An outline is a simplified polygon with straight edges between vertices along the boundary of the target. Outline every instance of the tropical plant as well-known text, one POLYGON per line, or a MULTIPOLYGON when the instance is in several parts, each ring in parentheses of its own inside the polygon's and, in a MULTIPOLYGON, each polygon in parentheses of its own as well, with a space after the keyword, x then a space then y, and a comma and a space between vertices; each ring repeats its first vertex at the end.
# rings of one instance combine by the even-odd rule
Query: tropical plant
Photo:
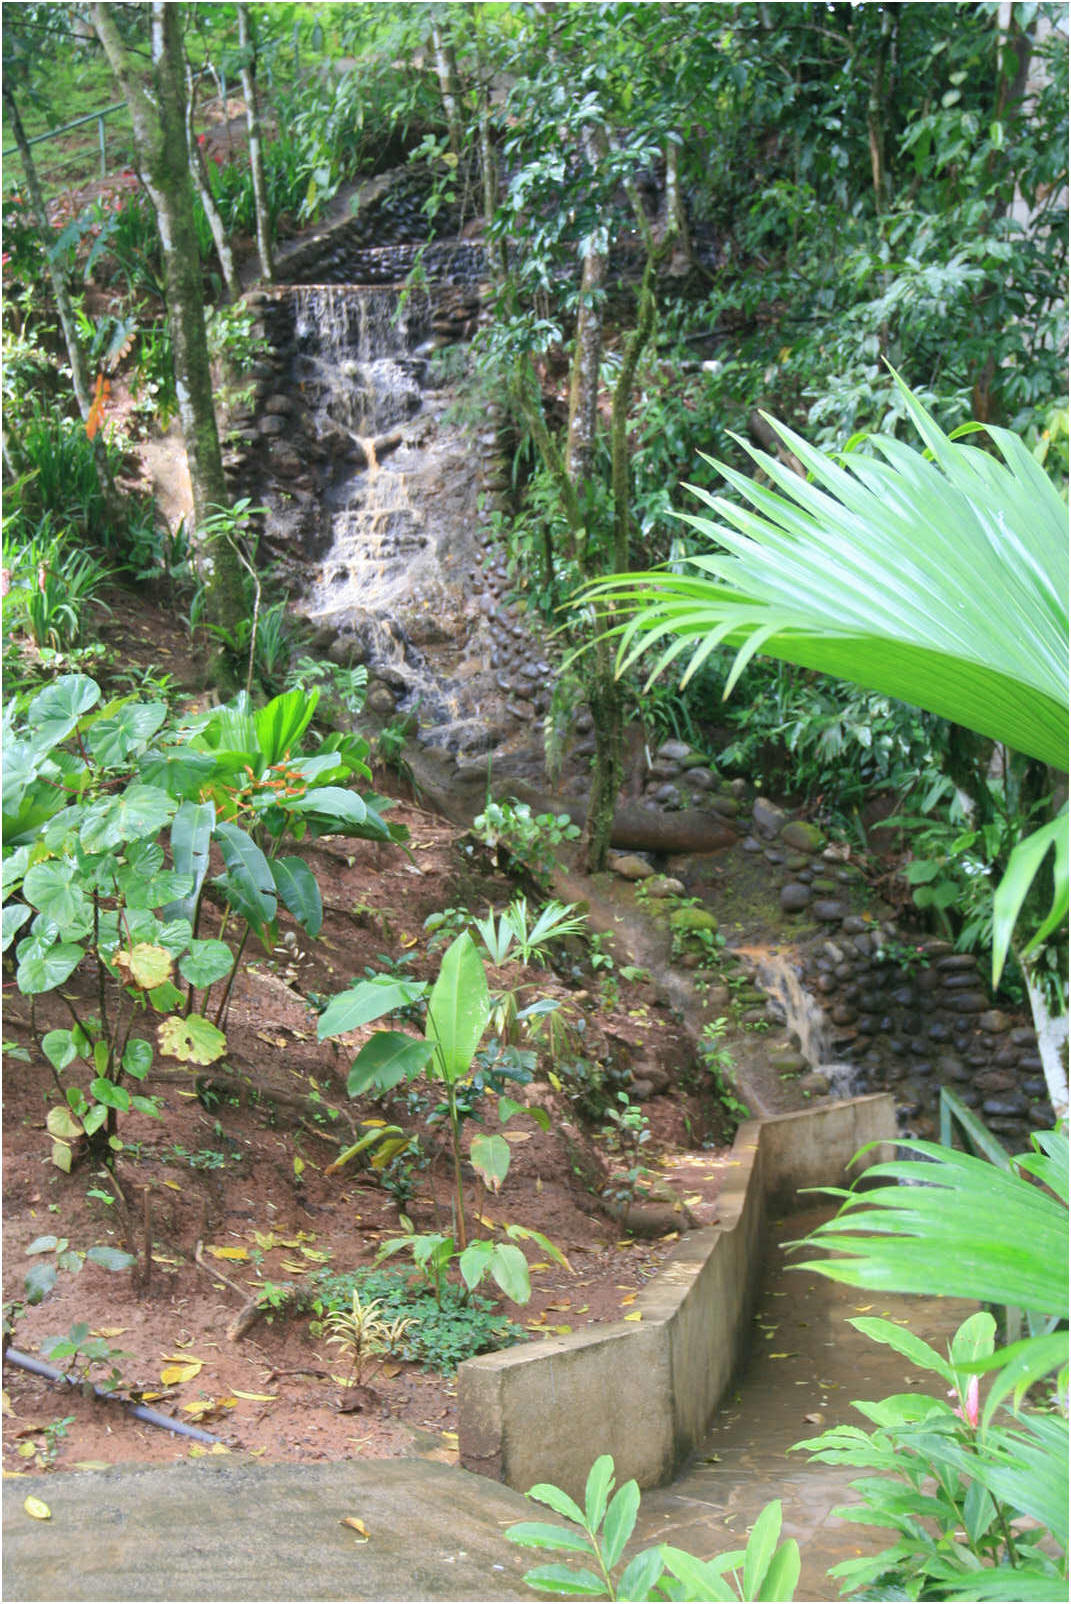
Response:
MULTIPOLYGON (((444 954, 437 979, 432 985, 395 974, 376 974, 332 998, 319 1017, 318 1039, 329 1039, 421 1002, 427 1006, 423 1040, 398 1031, 375 1031, 353 1060, 346 1085, 352 1097, 371 1088, 381 1093, 423 1075, 444 1093, 444 1114, 449 1124, 454 1176, 454 1218, 458 1252, 463 1255, 469 1246, 462 1182, 462 1123, 471 1113, 473 1091, 480 1092, 502 1080, 493 1067, 474 1069, 480 1044, 491 1023, 496 1004, 489 991, 483 962, 468 930, 461 931, 444 954)), ((468 1159, 487 1185, 497 1191, 509 1170, 510 1148, 504 1137, 496 1135, 474 1137, 468 1159)), ((502 1097, 498 1106, 501 1121, 523 1111, 547 1129, 547 1113, 502 1097)), ((514 1284, 520 1285, 521 1266, 515 1263, 514 1284)), ((450 1242, 447 1260, 455 1251, 452 1238, 440 1240, 450 1242)), ((507 1062, 502 1074, 515 1079, 507 1062)), ((478 1252, 465 1263, 476 1263, 478 1252)))
POLYGON ((705 1561, 667 1544, 639 1552, 614 1576, 635 1526, 641 1495, 635 1479, 625 1483, 615 1492, 614 1459, 604 1454, 594 1461, 587 1478, 583 1510, 560 1488, 550 1483, 533 1486, 525 1496, 546 1505, 569 1525, 522 1521, 506 1529, 506 1539, 522 1546, 568 1553, 593 1561, 599 1570, 555 1564, 528 1570, 524 1579, 533 1589, 565 1596, 619 1600, 674 1599, 732 1604, 736 1601, 762 1601, 773 1604, 792 1599, 800 1569, 799 1545, 792 1538, 779 1545, 782 1505, 776 1500, 766 1505, 752 1528, 746 1547, 705 1561))
POLYGON ((952 1340, 947 1361, 914 1335, 883 1319, 855 1319, 852 1325, 941 1377, 957 1404, 913 1394, 856 1406, 877 1429, 841 1426, 798 1445, 820 1459, 883 1473, 854 1484, 864 1501, 837 1514, 898 1533, 893 1545, 876 1556, 847 1562, 832 1571, 849 1585, 892 1584, 909 1597, 1045 1600, 1067 1587, 1068 1144, 1066 1128, 1035 1136, 1033 1150, 1001 1165, 918 1140, 902 1144, 918 1157, 877 1164, 867 1171, 867 1191, 846 1193, 841 1211, 801 1243, 842 1255, 797 1266, 867 1289, 963 1297, 1025 1309, 1030 1336, 994 1351, 995 1321, 987 1311, 969 1317, 952 1340), (980 1378, 996 1371, 983 1399, 980 1378))
MULTIPOLYGON (((688 515, 687 521, 722 549, 688 558, 689 572, 620 575, 590 587, 580 601, 629 615, 612 632, 620 636, 619 667, 625 668, 652 647, 660 647, 650 678, 688 654, 687 680, 721 644, 737 649, 725 688, 728 695, 757 651, 828 673, 911 703, 1061 769, 1068 748, 1068 583, 1066 509, 1048 478, 1021 441, 1010 430, 988 428, 997 455, 948 438, 899 380, 900 396, 925 445, 925 455, 888 436, 872 437, 873 456, 855 449, 832 461, 782 424, 770 426, 808 472, 804 479, 776 458, 744 445, 775 489, 722 464, 719 470, 748 506, 696 489, 718 520, 688 515)), ((1064 921, 1069 904, 1066 820, 1053 819, 1017 844, 994 902, 994 982, 999 977, 1020 914, 1043 861, 1054 852, 1051 905, 1016 947, 1035 1013, 1053 1108, 1067 1109, 1067 1082, 1057 1048, 1066 1035, 1066 1015, 1055 1026, 1030 975, 1031 958, 1064 921)))
POLYGON ((381 816, 379 799, 365 800, 344 785, 367 776, 366 745, 355 737, 332 736, 311 754, 301 754, 300 743, 315 711, 315 697, 291 691, 253 715, 246 697, 176 727, 166 702, 143 702, 125 695, 102 706, 98 684, 83 675, 64 675, 23 706, 5 707, 3 739, 3 949, 29 926, 15 947, 17 987, 30 1001, 31 1028, 52 1072, 59 1103, 47 1114, 55 1164, 69 1171, 75 1146, 86 1141, 106 1159, 121 1147, 116 1117, 132 1108, 156 1116, 160 1103, 127 1085, 144 1081, 154 1061, 154 1045, 140 1033, 155 1013, 158 1051, 187 1063, 210 1064, 226 1051, 222 1021, 250 933, 270 951, 277 944, 280 903, 311 937, 322 927, 322 902, 315 876, 300 856, 279 856, 284 839, 340 833, 390 840, 400 836, 381 816), (225 871, 210 883, 225 909, 216 935, 200 936, 213 842, 222 854, 225 871), (39 997, 61 995, 73 1025, 39 1034, 35 1014, 39 997), (97 970, 92 1002, 63 988, 86 961, 97 970), (89 1079, 80 1087, 61 1078, 72 1065, 85 1066, 89 1079), (218 986, 214 1021, 207 1017, 209 995, 218 986), (242 932, 234 948, 227 939, 232 921, 242 932))
POLYGON ((545 890, 549 885, 555 862, 555 850, 562 842, 579 839, 580 831, 566 813, 533 815, 529 804, 512 799, 500 802, 488 801, 483 812, 474 819, 473 830, 478 839, 490 850, 497 862, 501 853, 503 863, 519 873, 527 872, 538 887, 545 890))
POLYGON ((355 1285, 349 1309, 335 1311, 326 1316, 323 1324, 328 1344, 337 1345, 349 1359, 350 1371, 345 1384, 352 1386, 360 1385, 368 1361, 396 1352, 407 1331, 414 1323, 413 1317, 399 1316, 389 1321, 382 1315, 380 1301, 370 1297, 362 1303, 359 1291, 355 1285))

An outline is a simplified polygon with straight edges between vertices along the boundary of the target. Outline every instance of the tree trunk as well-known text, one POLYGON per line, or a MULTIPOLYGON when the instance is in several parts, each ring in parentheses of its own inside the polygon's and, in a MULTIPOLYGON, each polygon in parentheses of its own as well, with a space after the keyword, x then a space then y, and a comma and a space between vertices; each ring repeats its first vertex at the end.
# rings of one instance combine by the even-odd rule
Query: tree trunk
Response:
MULTIPOLYGON (((51 233, 45 202, 32 152, 14 96, 6 83, 1 91, 21 158, 36 223, 40 233, 71 370, 73 388, 80 414, 84 421, 89 420, 93 404, 90 375, 76 330, 73 307, 62 268, 49 251, 47 243, 51 233)), ((121 516, 115 487, 110 472, 102 434, 98 429, 91 435, 96 476, 109 517, 118 524, 121 516)))
POLYGON ((505 240, 500 238, 493 250, 491 242, 498 201, 498 172, 491 132, 490 97, 490 83, 484 47, 482 5, 472 3, 470 10, 474 31, 476 55, 479 143, 485 232, 487 240, 488 260, 491 266, 492 276, 497 277, 500 286, 506 281, 508 270, 508 254, 505 240))
POLYGON ((186 126, 190 173, 191 178, 208 220, 228 297, 232 303, 240 296, 240 286, 222 220, 211 193, 204 156, 195 138, 193 125, 196 100, 196 88, 188 61, 186 67, 187 102, 186 107, 186 126))
POLYGON ((1038 1041, 1038 1047, 1049 1097, 1057 1124, 1068 1117, 1069 1094, 1067 1069, 1064 1059, 1068 1041, 1069 1023, 1067 1014, 1054 1015, 1050 1012, 1043 988, 1034 977, 1028 960, 1020 958, 1020 968, 1025 981, 1038 1041))
MULTIPOLYGON (((163 0, 153 0, 151 11, 151 62, 124 44, 115 21, 113 4, 97 2, 89 7, 95 29, 130 108, 137 162, 156 213, 163 253, 168 324, 171 335, 179 413, 186 448, 197 527, 201 528, 211 508, 225 508, 227 496, 213 400, 213 390, 205 330, 202 281, 186 140, 183 61, 179 32, 180 8, 163 0)), ((206 612, 211 621, 232 631, 246 612, 245 587, 237 553, 225 537, 217 535, 204 550, 208 561, 206 612)))
POLYGON ((82 418, 88 419, 92 405, 91 382, 76 331, 73 307, 61 267, 48 250, 47 243, 51 230, 37 170, 16 102, 8 84, 4 83, 2 89, 3 100, 22 161, 36 223, 42 237, 42 243, 71 368, 73 387, 82 418))
POLYGON ((263 279, 270 284, 274 277, 270 219, 267 197, 255 77, 256 67, 256 49, 255 38, 250 26, 247 4, 239 3, 237 13, 241 59, 241 80, 245 102, 249 153, 253 187, 258 251, 263 279))
POLYGON ((461 93, 455 52, 436 15, 432 13, 431 34, 435 64, 448 131, 450 149, 456 161, 460 162, 462 152, 463 134, 460 104, 461 93))

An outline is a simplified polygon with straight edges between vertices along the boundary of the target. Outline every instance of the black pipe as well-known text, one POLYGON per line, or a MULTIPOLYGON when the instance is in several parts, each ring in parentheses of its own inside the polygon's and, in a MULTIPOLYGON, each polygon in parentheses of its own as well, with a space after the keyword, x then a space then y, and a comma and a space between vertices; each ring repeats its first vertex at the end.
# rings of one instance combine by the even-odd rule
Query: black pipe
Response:
MULTIPOLYGON (((141 1404, 119 1399, 102 1387, 94 1384, 93 1391, 98 1398, 122 1402, 128 1413, 134 1418, 208 1445, 214 1445, 220 1440, 197 1427, 164 1415, 141 1404)), ((9 1348, 3 1354, 4 1363, 10 1362, 18 1367, 52 1381, 80 1387, 84 1385, 82 1378, 63 1373, 40 1360, 9 1348)))

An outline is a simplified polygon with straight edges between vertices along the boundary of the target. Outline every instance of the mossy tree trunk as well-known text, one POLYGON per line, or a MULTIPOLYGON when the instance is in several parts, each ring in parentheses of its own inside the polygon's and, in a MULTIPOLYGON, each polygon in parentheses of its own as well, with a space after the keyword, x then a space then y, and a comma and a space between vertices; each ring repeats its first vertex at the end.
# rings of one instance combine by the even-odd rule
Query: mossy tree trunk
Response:
MULTIPOLYGON (((93 24, 130 109, 137 164, 155 210, 163 254, 168 323, 171 338, 179 414, 187 453, 196 524, 200 530, 211 508, 225 508, 227 496, 215 411, 204 315, 203 287, 186 137, 184 72, 180 30, 182 7, 162 0, 153 0, 150 16, 151 48, 149 57, 125 44, 117 26, 114 4, 95 3, 89 8, 93 24)), ((210 621, 232 631, 246 612, 245 587, 237 553, 228 540, 219 536, 206 546, 207 574, 206 612, 210 621)))

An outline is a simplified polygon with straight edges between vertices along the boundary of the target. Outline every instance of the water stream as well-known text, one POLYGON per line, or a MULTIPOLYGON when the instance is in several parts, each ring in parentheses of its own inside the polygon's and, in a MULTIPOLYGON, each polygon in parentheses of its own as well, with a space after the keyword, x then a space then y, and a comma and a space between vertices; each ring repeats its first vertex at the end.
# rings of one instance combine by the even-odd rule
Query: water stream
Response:
POLYGON ((763 988, 783 1012, 787 1028, 798 1037, 801 1053, 813 1070, 819 1071, 828 1080, 831 1092, 838 1097, 854 1096, 866 1090, 865 1076, 855 1065, 835 1060, 829 1023, 818 1002, 803 985, 796 971, 786 959, 771 952, 758 966, 757 977, 763 988))

